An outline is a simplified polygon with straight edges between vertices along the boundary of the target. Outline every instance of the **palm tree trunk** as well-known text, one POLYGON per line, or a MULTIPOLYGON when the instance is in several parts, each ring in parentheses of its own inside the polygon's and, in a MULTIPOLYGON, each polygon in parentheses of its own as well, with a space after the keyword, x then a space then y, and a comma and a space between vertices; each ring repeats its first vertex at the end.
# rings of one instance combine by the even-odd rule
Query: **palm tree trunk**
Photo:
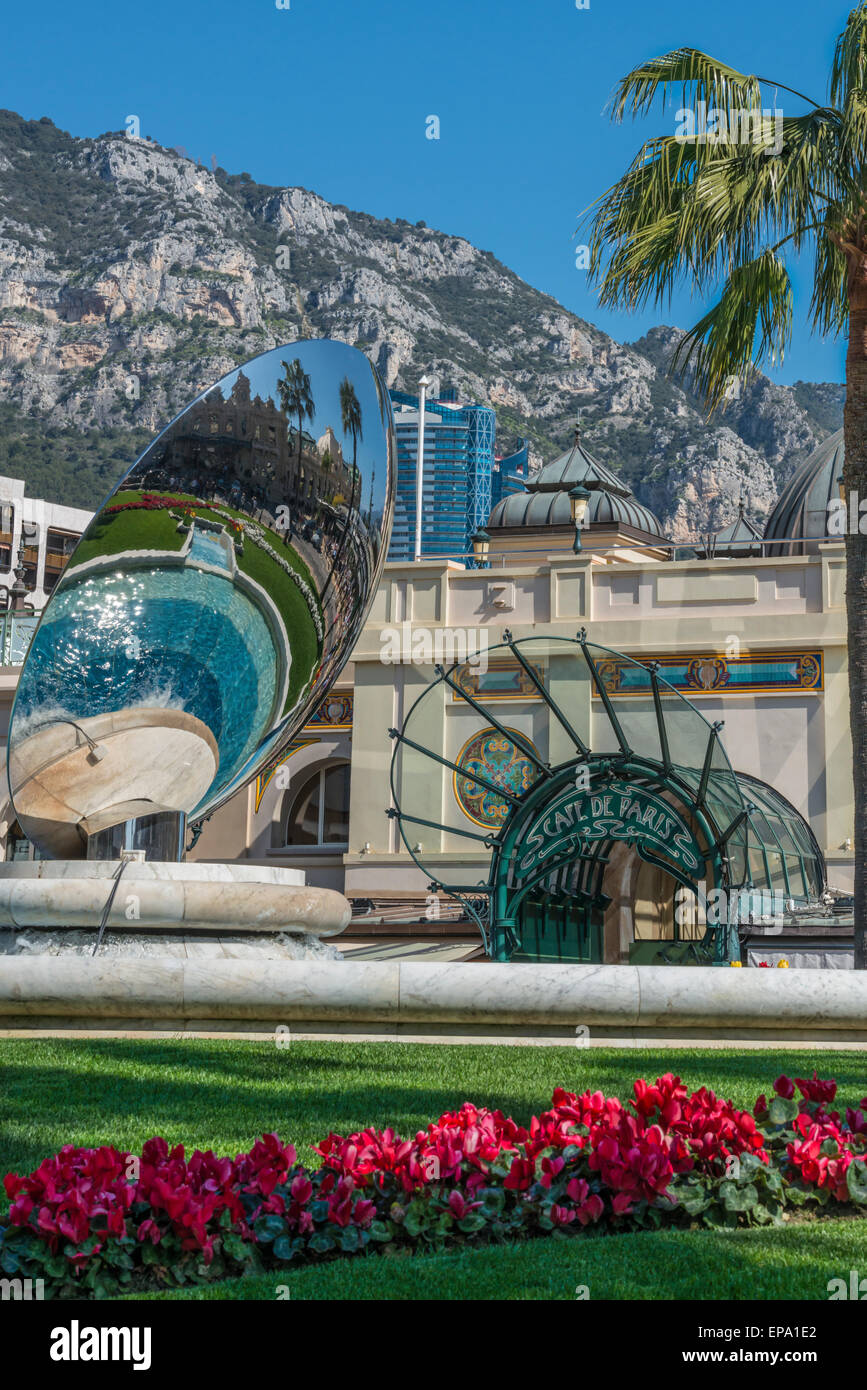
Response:
MULTIPOLYGON (((854 910, 855 924, 855 969, 867 969, 867 537, 847 532, 846 543, 847 570, 846 583, 850 711, 854 774, 854 832, 855 854, 854 910)), ((844 431, 845 449, 844 484, 846 500, 853 490, 860 501, 867 498, 867 262, 866 258, 851 271, 849 333, 846 372, 846 399, 844 411, 844 431)))

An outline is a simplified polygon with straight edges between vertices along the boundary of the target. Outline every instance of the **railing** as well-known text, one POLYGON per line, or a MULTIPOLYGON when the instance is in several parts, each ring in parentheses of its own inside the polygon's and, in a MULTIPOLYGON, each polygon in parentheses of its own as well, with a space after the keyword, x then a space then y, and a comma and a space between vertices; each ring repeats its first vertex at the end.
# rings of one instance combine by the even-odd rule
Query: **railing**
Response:
POLYGON ((23 664, 39 619, 40 614, 26 614, 6 612, 0 614, 0 663, 4 666, 19 666, 23 664))
MULTIPOLYGON (((775 558, 803 558, 803 547, 843 541, 843 536, 807 537, 786 537, 771 539, 755 539, 722 543, 718 550, 707 544, 707 539, 690 542, 673 542, 655 538, 644 541, 606 538, 596 542, 590 533, 582 529, 582 556, 618 551, 666 551, 668 561, 696 560, 703 563, 726 559, 775 558)), ((470 569, 504 568, 527 557, 567 557, 572 551, 568 544, 537 546, 518 542, 506 550, 489 550, 486 560, 480 562, 472 551, 447 554, 422 554, 421 559, 392 557, 388 563, 419 564, 447 562, 462 562, 470 569)))

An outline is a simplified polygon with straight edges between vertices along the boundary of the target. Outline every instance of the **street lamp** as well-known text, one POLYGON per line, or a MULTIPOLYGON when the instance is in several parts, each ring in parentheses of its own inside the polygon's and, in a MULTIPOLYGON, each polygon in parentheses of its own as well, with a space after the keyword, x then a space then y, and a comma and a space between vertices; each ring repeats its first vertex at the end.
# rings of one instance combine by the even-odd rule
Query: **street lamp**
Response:
POLYGON ((422 542, 422 514, 424 471, 424 449, 426 396, 427 390, 434 382, 424 374, 419 381, 419 399, 416 474, 415 542, 414 547, 414 560, 418 562, 421 558, 422 542))
POLYGON ((575 527, 575 537, 573 545, 573 552, 577 554, 582 551, 581 536, 581 530, 586 514, 591 494, 587 489, 580 485, 576 485, 568 492, 572 520, 575 527))
POLYGON ((477 568, 484 569, 489 567, 488 559, 490 543, 490 536, 483 528, 479 527, 471 538, 472 546, 477 568))

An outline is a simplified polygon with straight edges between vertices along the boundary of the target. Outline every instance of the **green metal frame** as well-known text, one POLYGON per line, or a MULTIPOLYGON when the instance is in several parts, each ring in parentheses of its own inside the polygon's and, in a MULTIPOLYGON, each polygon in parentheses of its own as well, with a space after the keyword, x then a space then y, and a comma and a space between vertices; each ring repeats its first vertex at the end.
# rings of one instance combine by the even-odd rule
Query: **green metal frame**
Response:
MULTIPOLYGON (((517 661, 575 748, 575 756, 553 767, 542 759, 528 739, 505 726, 491 710, 453 677, 462 664, 435 668, 435 678, 414 701, 400 730, 388 730, 395 743, 390 775, 393 806, 386 813, 396 820, 404 847, 424 874, 431 873, 409 839, 404 826, 419 826, 472 840, 492 851, 488 879, 475 885, 447 884, 434 876, 429 887, 459 899, 479 926, 487 955, 506 962, 515 950, 519 910, 532 891, 570 864, 580 863, 583 884, 570 894, 582 903, 599 901, 604 870, 614 838, 583 843, 582 849, 545 866, 516 888, 514 877, 515 850, 535 816, 575 779, 577 768, 587 768, 591 785, 613 775, 633 782, 637 792, 667 792, 696 828, 705 873, 691 877, 675 864, 635 841, 638 855, 696 893, 702 881, 731 895, 746 886, 755 887, 750 876, 750 849, 760 847, 768 888, 774 882, 766 844, 778 855, 786 894, 792 890, 789 859, 798 859, 805 900, 810 901, 824 885, 824 859, 808 823, 775 789, 731 769, 719 737, 722 723, 709 724, 690 702, 660 677, 658 662, 648 666, 660 757, 648 756, 633 746, 593 658, 593 650, 626 663, 632 659, 590 642, 583 627, 576 639, 547 637, 549 655, 560 649, 580 651, 620 752, 593 753, 519 648, 540 643, 538 637, 515 640, 507 629, 501 647, 517 661), (443 683, 530 760, 538 777, 522 796, 418 743, 406 734, 418 705, 443 683), (401 750, 405 746, 498 796, 510 805, 504 825, 486 835, 412 814, 401 806, 398 786, 401 750), (686 707, 708 731, 700 767, 680 767, 672 756, 663 698, 672 698, 676 711, 686 707), (743 855, 743 872, 734 871, 731 847, 738 843, 743 855), (479 899, 489 904, 487 912, 478 910, 479 899), (813 861, 813 874, 807 873, 806 857, 813 861), (787 836, 794 849, 787 848, 781 835, 787 836)), ((703 942, 695 944, 699 954, 721 965, 740 958, 738 923, 734 920, 708 927, 703 942)))
MULTIPOLYGON (((516 850, 530 824, 549 800, 573 781, 578 767, 588 767, 591 786, 595 777, 606 776, 615 766, 618 777, 635 780, 637 789, 667 791, 685 805, 705 843, 705 880, 710 879, 713 889, 728 886, 725 859, 715 840, 711 824, 701 809, 692 804, 688 790, 673 771, 666 773, 664 767, 643 758, 634 757, 613 759, 608 755, 592 755, 572 760, 554 769, 551 782, 536 782, 518 806, 512 809, 493 848, 491 876, 493 900, 491 954, 495 960, 509 960, 508 944, 516 926, 518 909, 529 891, 564 864, 579 858, 592 858, 594 865, 601 863, 598 853, 591 856, 577 855, 552 862, 512 893, 510 885, 516 850)), ((687 877, 677 866, 636 844, 635 848, 642 859, 662 869, 683 886, 695 891, 699 879, 687 877)), ((728 959, 724 934, 712 926, 708 932, 714 936, 715 954, 720 959, 728 959)), ((613 840, 597 842, 607 861, 607 850, 613 840)))

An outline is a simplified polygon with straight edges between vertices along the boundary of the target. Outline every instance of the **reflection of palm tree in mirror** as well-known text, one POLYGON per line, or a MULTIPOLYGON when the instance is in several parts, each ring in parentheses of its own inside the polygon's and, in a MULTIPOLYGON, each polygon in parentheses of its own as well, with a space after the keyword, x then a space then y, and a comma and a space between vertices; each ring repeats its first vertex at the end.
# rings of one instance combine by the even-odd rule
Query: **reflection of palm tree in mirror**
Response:
POLYGON ((323 594, 323 600, 329 588, 342 554, 347 533, 351 526, 354 513, 359 474, 357 464, 357 447, 359 439, 363 439, 362 418, 361 406, 353 384, 348 377, 344 377, 339 389, 342 426, 344 435, 351 435, 353 447, 352 462, 352 484, 346 524, 342 532, 323 594))
POLYGON ((285 380, 278 381, 277 385, 282 409, 286 415, 297 417, 298 451, 296 471, 296 484, 300 482, 302 469, 303 427, 305 417, 312 421, 315 411, 311 388, 310 376, 304 371, 300 358, 294 358, 291 364, 282 360, 281 365, 285 372, 285 380))
POLYGON ((340 401, 343 432, 351 434, 353 443, 352 480, 352 493, 350 505, 350 518, 354 509, 358 476, 357 461, 357 441, 363 438, 361 407, 353 385, 348 377, 344 377, 340 387, 340 401))

